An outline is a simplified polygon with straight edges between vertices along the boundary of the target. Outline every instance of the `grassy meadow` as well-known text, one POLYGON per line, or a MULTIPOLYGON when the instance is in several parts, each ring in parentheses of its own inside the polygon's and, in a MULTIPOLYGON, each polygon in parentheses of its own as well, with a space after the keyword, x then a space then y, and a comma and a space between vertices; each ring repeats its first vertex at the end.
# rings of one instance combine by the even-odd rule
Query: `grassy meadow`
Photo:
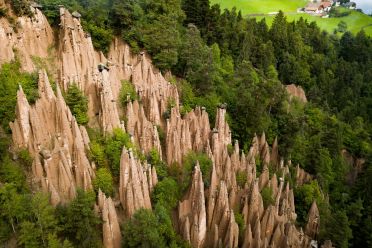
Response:
MULTIPOLYGON (((339 18, 322 18, 302 13, 295 13, 298 8, 303 7, 307 4, 308 0, 211 0, 211 4, 220 4, 221 9, 230 9, 235 6, 239 10, 241 10, 244 16, 255 15, 261 15, 254 17, 258 19, 266 18, 269 25, 270 25, 274 17, 267 14, 281 10, 285 12, 289 21, 298 20, 301 16, 309 21, 309 22, 316 21, 319 27, 330 33, 336 29, 339 22, 342 21, 347 22, 348 30, 354 33, 358 32, 362 29, 364 29, 366 33, 372 36, 372 17, 354 10, 352 10, 350 15, 339 18)), ((349 11, 341 7, 339 8, 343 11, 349 11)))
POLYGON ((297 8, 304 7, 308 1, 306 0, 210 0, 211 4, 220 4, 222 10, 226 8, 231 10, 234 6, 238 8, 237 9, 241 10, 243 15, 254 14, 266 14, 270 12, 274 12, 280 10, 287 12, 296 12, 297 8))

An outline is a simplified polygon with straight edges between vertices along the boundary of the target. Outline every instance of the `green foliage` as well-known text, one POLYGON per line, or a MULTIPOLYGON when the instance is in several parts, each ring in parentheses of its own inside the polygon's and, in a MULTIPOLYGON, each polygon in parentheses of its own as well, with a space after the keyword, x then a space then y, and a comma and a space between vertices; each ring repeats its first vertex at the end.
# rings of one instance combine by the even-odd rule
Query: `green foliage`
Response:
POLYGON ((320 237, 323 238, 331 239, 333 244, 337 247, 345 248, 349 247, 349 241, 352 237, 352 231, 349 226, 348 218, 345 211, 341 210, 337 210, 329 216, 329 218, 325 220, 326 223, 324 224, 325 228, 320 233, 320 237), (323 232, 325 231, 326 233, 323 232))
POLYGON ((49 196, 38 193, 32 198, 29 211, 30 216, 30 220, 22 222, 20 232, 19 242, 26 247, 49 247, 47 242, 49 235, 55 232, 57 222, 54 211, 55 211, 54 207, 49 204, 49 196))
POLYGON ((95 200, 95 196, 94 192, 85 192, 78 189, 76 198, 72 202, 66 206, 58 206, 56 215, 58 223, 62 230, 61 230, 65 237, 67 237, 75 246, 82 247, 100 247, 102 246, 100 238, 101 235, 98 226, 100 223, 100 219, 96 214, 94 210, 95 200))
MULTIPOLYGON (((21 220, 25 219, 29 213, 28 210, 28 200, 25 195, 18 194, 17 189, 15 185, 11 183, 5 183, 0 189, 0 215, 1 219, 7 223, 8 231, 16 232, 17 226, 21 220)), ((4 238, 8 238, 9 233, 8 232, 4 238)), ((4 229, 1 230, 4 232, 4 229)))
POLYGON ((156 205, 153 213, 151 210, 143 209, 138 210, 131 218, 122 225, 122 233, 123 237, 122 246, 125 247, 182 247, 188 247, 185 242, 180 240, 173 229, 171 220, 169 215, 164 207, 160 205, 156 205))
POLYGON ((2 64, 0 72, 0 120, 2 127, 6 132, 10 132, 9 122, 14 121, 15 117, 15 108, 17 100, 17 92, 20 86, 21 86, 30 104, 34 103, 38 97, 38 82, 38 78, 36 73, 30 74, 21 71, 20 61, 12 61, 14 62, 6 63, 2 64))
POLYGON ((8 183, 15 187, 17 191, 22 192, 27 190, 26 177, 22 167, 14 162, 7 155, 2 158, 2 160, 0 163, 0 181, 4 183, 8 183))
POLYGON ((113 35, 112 30, 106 27, 98 25, 95 23, 91 23, 83 21, 82 24, 84 31, 88 32, 91 36, 94 48, 97 50, 101 51, 105 54, 108 54, 110 45, 113 39, 113 35))
POLYGON ((102 144, 96 141, 94 141, 90 143, 90 154, 89 152, 90 157, 98 166, 99 167, 105 167, 109 164, 108 163, 106 158, 105 149, 102 144))
POLYGON ((238 171, 236 174, 236 181, 238 185, 242 188, 244 188, 245 185, 247 181, 247 175, 245 171, 238 171))
POLYGON ((114 25, 114 29, 123 34, 123 38, 138 52, 142 46, 153 56, 153 60, 158 68, 163 70, 167 70, 177 63, 178 57, 178 48, 180 44, 180 24, 184 17, 181 7, 181 0, 175 0, 167 1, 161 0, 152 0, 148 1, 130 1, 126 2, 116 1, 113 2, 112 11, 110 20, 114 25))
POLYGON ((7 12, 8 12, 7 8, 3 7, 0 7, 0 18, 5 17, 7 17, 7 12))
POLYGON ((256 156, 255 160, 256 168, 256 172, 257 178, 260 174, 261 175, 263 168, 263 164, 261 158, 258 156, 256 156))
POLYGON ((31 11, 30 5, 30 1, 26 0, 11 0, 13 1, 6 0, 7 3, 10 3, 14 12, 17 16, 21 16, 25 15, 31 17, 33 16, 33 13, 31 11))
POLYGON ((341 33, 342 33, 346 32, 347 28, 347 23, 343 21, 342 21, 338 24, 338 28, 337 31, 341 33))
POLYGON ((166 179, 168 176, 168 166, 161 160, 160 155, 156 149, 152 149, 149 154, 148 157, 148 163, 149 163, 153 166, 155 166, 158 178, 160 180, 166 179))
POLYGON ((151 196, 152 200, 155 204, 160 204, 165 207, 169 210, 171 210, 176 207, 179 201, 181 196, 180 194, 180 190, 179 186, 176 181, 172 178, 165 178, 156 185, 153 192, 151 196))
POLYGON ((228 144, 227 147, 228 152, 230 156, 233 154, 234 150, 234 146, 232 144, 228 144))
POLYGON ((105 142, 105 152, 108 159, 112 174, 116 177, 120 174, 120 160, 123 147, 130 148, 134 148, 131 142, 129 135, 122 130, 120 129, 113 129, 113 134, 108 136, 105 142))
POLYGON ((272 189, 268 187, 264 187, 261 192, 261 194, 264 206, 266 208, 271 205, 273 205, 275 204, 275 200, 273 198, 273 194, 272 189))
POLYGON ((241 241, 244 240, 244 235, 246 226, 245 224, 244 217, 241 213, 237 212, 234 212, 234 215, 235 221, 238 225, 239 229, 239 242, 243 242, 241 241))
POLYGON ((65 97, 66 103, 69 107, 72 113, 75 117, 78 124, 83 125, 87 124, 89 120, 88 117, 87 113, 88 109, 88 100, 81 90, 80 90, 76 84, 71 84, 68 89, 65 97))
POLYGON ((124 80, 123 79, 120 93, 120 101, 123 107, 126 107, 126 105, 129 101, 133 101, 138 99, 138 97, 133 84, 128 81, 124 80))
POLYGON ((112 196, 113 194, 113 179, 110 170, 106 168, 99 168, 96 172, 96 177, 93 181, 93 185, 96 192, 98 192, 99 189, 101 189, 103 193, 105 193, 106 196, 112 196))
POLYGON ((18 153, 19 158, 21 163, 26 167, 30 168, 32 165, 33 159, 28 150, 26 149, 21 149, 18 153))
POLYGON ((212 162, 206 154, 202 153, 189 152, 183 159, 183 170, 181 178, 181 187, 183 190, 187 189, 191 181, 192 172, 198 161, 200 168, 200 169, 202 173, 204 184, 204 186, 208 188, 210 184, 211 175, 212 171, 212 167, 213 163, 212 162))
POLYGON ((296 187, 294 191, 295 197, 296 212, 298 216, 297 220, 300 224, 304 224, 307 222, 308 210, 309 212, 311 206, 314 201, 316 202, 318 206, 321 206, 324 202, 322 193, 317 181, 313 180, 311 183, 305 184, 299 187, 296 187))

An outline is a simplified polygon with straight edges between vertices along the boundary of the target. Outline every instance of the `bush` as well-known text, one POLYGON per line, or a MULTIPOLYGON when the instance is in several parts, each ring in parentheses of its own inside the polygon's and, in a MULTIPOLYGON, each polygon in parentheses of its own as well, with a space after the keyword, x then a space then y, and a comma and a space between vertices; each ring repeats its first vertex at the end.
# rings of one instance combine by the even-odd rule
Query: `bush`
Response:
POLYGON ((8 12, 7 8, 1 7, 0 10, 0 18, 5 17, 7 17, 7 10, 8 12))
POLYGON ((93 184, 95 191, 99 192, 99 189, 108 196, 112 196, 113 194, 113 179, 110 171, 106 168, 99 168, 96 173, 96 177, 93 181, 93 184))
POLYGON ((138 97, 134 86, 131 82, 124 80, 123 79, 122 84, 120 91, 120 101, 123 107, 127 107, 126 106, 129 101, 133 101, 138 99, 138 97))
POLYGON ((57 209, 56 214, 59 225, 61 227, 60 232, 62 235, 73 243, 75 247, 90 248, 97 248, 102 247, 101 241, 100 239, 101 235, 99 226, 101 222, 99 218, 96 214, 94 209, 96 197, 94 192, 86 192, 78 188, 76 198, 69 204, 65 206, 58 206, 57 209))
POLYGON ((160 235, 158 228, 159 224, 157 219, 154 213, 150 210, 145 209, 137 210, 130 220, 125 223, 122 227, 123 240, 122 242, 124 247, 165 247, 165 242, 160 235))
POLYGON ((17 101, 17 92, 19 88, 19 85, 21 85, 29 103, 32 104, 35 102, 38 97, 38 77, 36 73, 29 73, 21 72, 21 66, 19 61, 14 61, 10 63, 6 63, 1 66, 0 75, 0 122, 3 128, 6 132, 10 133, 9 122, 14 121, 15 117, 15 108, 17 101))
POLYGON ((167 208, 169 210, 171 210, 176 207, 181 196, 179 186, 176 181, 172 178, 165 178, 165 179, 161 181, 156 185, 154 189, 151 197, 154 204, 160 204, 167 208))
POLYGON ((12 6, 14 12, 17 16, 21 16, 25 15, 31 17, 33 16, 33 13, 31 12, 30 5, 30 1, 24 0, 13 0, 11 1, 7 0, 6 2, 10 3, 12 6))
POLYGON ((141 209, 135 212, 135 214, 127 221, 122 225, 122 234, 123 238, 122 243, 122 247, 146 247, 150 248, 165 247, 189 247, 175 232, 173 228, 171 219, 166 208, 164 206, 157 204, 153 212, 147 209, 141 209))
POLYGON ((168 168, 166 164, 160 158, 160 156, 157 150, 156 149, 152 149, 149 154, 147 159, 148 163, 154 166, 155 166, 157 174, 159 180, 162 180, 168 177, 168 168))
POLYGON ((247 180, 247 176, 245 171, 238 171, 236 174, 236 180, 238 185, 242 188, 244 188, 245 184, 247 180))
POLYGON ((71 84, 68 89, 66 95, 66 103, 69 107, 72 113, 75 117, 78 124, 83 125, 87 124, 89 120, 88 117, 87 113, 88 109, 88 101, 86 97, 76 84, 71 84))
POLYGON ((110 45, 112 41, 113 37, 112 31, 108 28, 98 26, 93 23, 89 23, 85 21, 82 21, 82 25, 84 29, 87 32, 91 34, 92 40, 93 45, 96 50, 101 51, 105 54, 107 55, 108 54, 110 45))
POLYGON ((295 202, 296 210, 297 216, 298 214, 297 221, 301 224, 305 224, 307 220, 307 215, 312 203, 316 201, 318 206, 320 206, 323 201, 323 199, 320 187, 317 182, 318 181, 312 181, 311 183, 302 185, 303 186, 296 187, 294 190, 295 202))
POLYGON ((120 172, 120 162, 122 150, 124 146, 127 148, 133 148, 129 135, 122 130, 120 129, 113 129, 113 134, 106 139, 105 144, 105 152, 109 161, 110 166, 112 172, 114 176, 119 176, 120 172))
POLYGON ((27 191, 27 185, 26 178, 25 174, 23 170, 19 165, 14 162, 7 156, 5 156, 0 164, 0 181, 3 183, 10 183, 16 187, 17 191, 22 192, 27 191))
POLYGON ((228 153, 230 157, 233 153, 234 151, 234 146, 232 144, 228 144, 227 147, 228 153))
POLYGON ((96 163, 98 167, 103 167, 107 166, 107 161, 105 153, 104 148, 101 144, 96 141, 92 141, 90 144, 90 152, 89 154, 91 159, 96 163))
POLYGON ((272 189, 268 187, 266 187, 262 189, 261 194, 263 201, 264 207, 266 208, 270 205, 274 205, 275 203, 275 201, 272 196, 273 194, 272 189))
POLYGON ((239 242, 241 242, 244 237, 245 230, 246 226, 244 220, 244 218, 242 214, 238 212, 234 212, 234 214, 235 220, 238 225, 239 229, 239 242))
POLYGON ((28 150, 27 149, 23 149, 19 151, 18 154, 20 161, 25 167, 30 168, 32 166, 33 160, 33 159, 30 154, 28 150))
POLYGON ((212 168, 213 163, 212 162, 206 154, 202 153, 189 152, 184 158, 183 161, 183 168, 182 183, 184 188, 182 189, 187 189, 190 183, 191 179, 192 172, 198 160, 199 163, 203 178, 204 184, 205 187, 209 187, 210 183, 212 168))

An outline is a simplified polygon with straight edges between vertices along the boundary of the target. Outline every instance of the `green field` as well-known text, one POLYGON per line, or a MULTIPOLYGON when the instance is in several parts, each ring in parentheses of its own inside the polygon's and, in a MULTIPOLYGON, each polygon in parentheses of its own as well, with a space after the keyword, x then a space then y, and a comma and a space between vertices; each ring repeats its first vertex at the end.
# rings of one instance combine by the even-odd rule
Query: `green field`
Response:
MULTIPOLYGON (((255 18, 260 19, 265 18, 270 25, 274 17, 266 14, 280 10, 285 12, 289 21, 298 20, 301 16, 309 21, 309 22, 316 21, 319 27, 331 33, 337 26, 340 21, 346 22, 348 26, 348 30, 354 33, 358 32, 362 29, 364 29, 366 33, 372 36, 372 25, 372 17, 356 11, 351 11, 351 14, 345 17, 339 18, 322 18, 313 16, 306 14, 293 13, 300 7, 304 7, 308 1, 304 0, 211 0, 211 4, 220 4, 222 10, 226 8, 230 9, 235 6, 242 11, 243 15, 248 16, 253 14, 257 15, 261 14, 263 16, 258 16, 255 18)), ((346 11, 346 9, 341 8, 341 10, 346 11)))
POLYGON ((252 14, 266 14, 270 12, 274 12, 280 10, 287 12, 296 12, 297 8, 304 7, 308 1, 306 0, 211 0, 211 4, 220 4, 222 10, 226 8, 230 9, 236 6, 240 10, 241 10, 243 15, 252 14))

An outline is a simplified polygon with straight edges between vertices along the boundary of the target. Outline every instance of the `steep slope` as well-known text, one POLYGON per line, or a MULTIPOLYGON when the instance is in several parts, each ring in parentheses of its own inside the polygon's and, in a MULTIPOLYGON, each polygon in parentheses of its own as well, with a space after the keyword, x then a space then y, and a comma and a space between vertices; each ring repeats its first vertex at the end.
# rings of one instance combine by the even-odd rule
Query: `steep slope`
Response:
MULTIPOLYGON (((36 181, 44 191, 51 193, 51 200, 54 205, 68 201, 75 197, 76 188, 91 189, 96 167, 88 161, 89 138, 84 127, 79 126, 66 105, 60 89, 66 89, 75 82, 89 99, 89 127, 99 127, 106 133, 110 133, 115 128, 121 128, 131 134, 133 140, 145 155, 154 147, 169 165, 175 163, 182 167, 184 156, 191 151, 204 152, 209 156, 213 164, 209 187, 205 187, 200 167, 196 165, 194 169, 191 186, 178 207, 178 228, 184 239, 190 242, 193 247, 236 247, 240 245, 247 247, 308 247, 311 240, 316 238, 319 224, 319 214, 315 202, 312 206, 305 232, 295 226, 296 217, 293 191, 288 183, 290 160, 287 164, 279 157, 277 139, 271 149, 263 133, 260 137, 255 136, 248 154, 242 153, 236 141, 232 152, 228 150, 232 143, 231 132, 226 120, 226 109, 222 107, 217 110, 216 122, 212 130, 205 108, 199 107, 182 117, 179 108, 179 98, 176 86, 167 81, 157 69, 152 66, 149 56, 143 52, 136 56, 131 53, 128 45, 117 39, 113 41, 107 60, 103 54, 94 51, 91 39, 82 29, 79 19, 74 17, 66 9, 60 8, 61 20, 58 41, 53 41, 48 34, 50 27, 45 23, 45 32, 39 43, 50 44, 36 52, 36 56, 46 55, 49 45, 58 44, 57 60, 59 65, 58 84, 55 95, 44 70, 39 73, 39 99, 31 107, 20 87, 17 98, 17 118, 11 125, 13 136, 13 149, 17 150, 26 148, 34 158, 32 173, 36 181), (125 110, 120 110, 119 97, 121 80, 129 80, 133 83, 140 100, 128 103, 125 110), (264 188, 270 188, 275 203, 265 207, 261 193, 264 188), (245 226, 244 235, 239 242, 239 227, 234 217, 237 212, 242 213, 245 226), (165 140, 162 148, 157 128, 165 130, 165 140), (243 174, 246 179, 243 185, 238 185, 236 177, 238 173, 243 174), (259 176, 255 159, 262 161, 263 169, 259 176), (270 176, 269 166, 273 166, 276 172, 270 176), (166 120, 163 113, 170 110, 170 117, 166 120), (126 119, 125 126, 122 117, 126 119)), ((118 192, 125 219, 132 216, 135 211, 141 208, 151 209, 150 193, 158 181, 155 168, 142 162, 129 150, 123 148, 120 166, 120 181, 118 192)), ((119 220, 112 199, 105 196, 100 192, 98 203, 103 221, 103 239, 106 247, 120 247, 119 220)), ((311 176, 297 166, 296 179, 299 185, 311 179, 311 176)), ((29 39, 41 27, 30 25, 26 27, 29 39)), ((21 62, 25 70, 32 70, 33 64, 27 59, 21 62)), ((38 19, 46 21, 39 10, 35 9, 38 19)), ((15 57, 8 51, 9 55, 3 59, 8 62, 15 57)), ((5 21, 0 26, 4 31, 8 24, 5 21)), ((26 58, 34 54, 19 55, 26 58)), ((8 46, 0 45, 0 50, 8 46)))

